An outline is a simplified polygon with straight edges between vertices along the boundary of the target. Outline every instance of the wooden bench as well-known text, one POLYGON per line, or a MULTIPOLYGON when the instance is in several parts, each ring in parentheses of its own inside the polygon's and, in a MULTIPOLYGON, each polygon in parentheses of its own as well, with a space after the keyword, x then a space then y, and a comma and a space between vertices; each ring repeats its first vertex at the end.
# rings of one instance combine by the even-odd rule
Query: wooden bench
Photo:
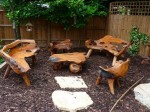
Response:
POLYGON ((58 50, 65 50, 69 51, 71 48, 72 44, 70 40, 71 39, 67 39, 63 41, 57 41, 50 43, 50 49, 51 55, 57 53, 58 50))
POLYGON ((67 63, 71 64, 69 66, 70 71, 74 73, 77 73, 81 71, 82 69, 82 64, 84 64, 86 60, 85 56, 84 54, 86 53, 73 52, 75 53, 68 53, 58 54, 54 54, 50 56, 50 61, 53 62, 53 69, 56 70, 60 69, 61 68, 63 63, 67 63))
POLYGON ((36 56, 37 52, 39 49, 36 45, 36 44, 34 40, 17 40, 13 42, 4 46, 0 51, 0 56, 6 61, 8 65, 5 72, 4 77, 5 78, 6 78, 10 75, 10 71, 11 69, 17 74, 21 75, 23 78, 26 85, 28 86, 30 85, 30 81, 28 77, 28 73, 27 72, 31 69, 25 59, 27 57, 32 57, 32 63, 36 62, 35 61, 35 54, 36 56))
POLYGON ((116 38, 109 35, 107 35, 102 38, 98 40, 90 40, 90 39, 85 41, 85 44, 86 46, 89 50, 86 56, 88 59, 91 54, 93 49, 96 50, 105 50, 109 52, 114 55, 114 57, 112 65, 113 65, 113 64, 117 59, 117 57, 125 53, 127 49, 130 44, 131 43, 128 43, 125 41, 119 38, 116 38))
POLYGON ((119 88, 120 86, 119 79, 120 77, 124 77, 126 74, 128 70, 130 59, 128 59, 125 61, 120 60, 115 62, 114 61, 114 66, 113 66, 109 68, 104 68, 100 66, 100 68, 101 70, 99 75, 96 81, 97 86, 99 83, 100 85, 100 82, 103 76, 104 77, 108 79, 108 83, 111 93, 114 94, 114 81, 116 80, 118 84, 119 88))

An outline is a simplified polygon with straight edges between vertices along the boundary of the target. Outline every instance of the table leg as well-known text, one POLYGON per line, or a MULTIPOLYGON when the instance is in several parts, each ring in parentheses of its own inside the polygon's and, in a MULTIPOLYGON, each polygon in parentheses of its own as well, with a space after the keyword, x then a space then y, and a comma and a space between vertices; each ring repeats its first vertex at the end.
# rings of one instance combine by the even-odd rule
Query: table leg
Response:
POLYGON ((86 53, 86 58, 90 58, 89 57, 91 54, 92 53, 92 49, 89 49, 87 55, 86 53))
POLYGON ((10 74, 11 69, 10 65, 7 65, 6 72, 5 70, 4 78, 8 78, 10 74))

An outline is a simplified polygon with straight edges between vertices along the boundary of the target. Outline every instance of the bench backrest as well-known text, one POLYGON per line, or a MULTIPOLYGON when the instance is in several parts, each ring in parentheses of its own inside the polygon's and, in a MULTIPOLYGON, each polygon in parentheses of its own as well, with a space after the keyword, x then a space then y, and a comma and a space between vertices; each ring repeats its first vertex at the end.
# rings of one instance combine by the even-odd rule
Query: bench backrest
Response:
MULTIPOLYGON (((34 48, 36 47, 36 44, 34 40, 17 40, 13 42, 4 46, 0 51, 0 56, 8 63, 15 73, 19 74, 22 73, 27 72, 30 68, 26 62, 24 58, 28 56, 27 55, 26 51, 34 48), (17 58, 16 60, 13 56, 16 52, 17 53, 21 51, 25 51, 26 52, 24 52, 17 56, 18 58, 19 56, 22 58, 20 58, 19 62, 17 58), (20 60, 21 61, 23 62, 21 62, 19 63, 20 60)), ((31 53, 28 54, 31 55, 31 53)))

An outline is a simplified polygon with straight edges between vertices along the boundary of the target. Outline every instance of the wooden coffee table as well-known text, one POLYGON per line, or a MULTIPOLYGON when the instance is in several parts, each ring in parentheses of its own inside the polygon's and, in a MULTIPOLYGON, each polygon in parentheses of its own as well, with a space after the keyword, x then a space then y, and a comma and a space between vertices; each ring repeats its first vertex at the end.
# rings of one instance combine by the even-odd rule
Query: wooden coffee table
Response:
POLYGON ((71 72, 76 73, 80 72, 82 69, 82 65, 85 63, 86 59, 84 54, 86 53, 80 52, 82 53, 76 52, 72 53, 68 53, 58 54, 54 54, 50 56, 50 61, 53 62, 53 69, 56 70, 61 69, 64 63, 67 63, 65 62, 69 63, 69 68, 71 72))

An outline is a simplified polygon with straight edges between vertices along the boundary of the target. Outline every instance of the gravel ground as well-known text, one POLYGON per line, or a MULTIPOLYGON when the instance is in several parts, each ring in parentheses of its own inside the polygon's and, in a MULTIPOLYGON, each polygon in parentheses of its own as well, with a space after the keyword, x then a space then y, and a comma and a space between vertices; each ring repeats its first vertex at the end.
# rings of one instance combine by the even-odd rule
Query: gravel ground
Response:
MULTIPOLYGON (((108 87, 107 81, 103 79, 100 85, 96 86, 95 83, 98 74, 99 66, 110 66, 112 61, 113 56, 107 56, 102 53, 96 52, 92 53, 92 54, 83 67, 83 71, 78 74, 73 74, 69 72, 68 67, 65 67, 60 70, 56 71, 52 70, 52 64, 48 60, 50 55, 48 51, 42 49, 37 56, 37 63, 33 66, 30 67, 32 68, 29 72, 29 77, 31 81, 31 87, 26 87, 21 77, 17 75, 12 71, 10 77, 6 79, 3 79, 4 71, 0 73, 0 108, 0 112, 60 112, 53 104, 51 96, 52 92, 56 90, 82 91, 87 92, 92 99, 94 104, 90 106, 87 110, 83 110, 79 112, 109 112, 109 111, 119 97, 134 83, 144 75, 144 79, 139 83, 146 83, 150 82, 150 75, 149 71, 150 65, 142 65, 141 62, 142 58, 138 56, 131 59, 129 70, 125 78, 121 78, 121 88, 115 86, 115 95, 111 94, 108 87), (88 87, 88 89, 61 89, 54 79, 55 76, 81 76, 84 80, 88 87)), ((126 95, 118 104, 115 108, 113 112, 149 112, 148 108, 142 106, 139 102, 134 99, 134 93, 132 88, 126 95)), ((84 49, 74 49, 74 51, 83 51, 88 52, 84 49)), ((32 63, 30 59, 27 59, 28 63, 32 63)))

